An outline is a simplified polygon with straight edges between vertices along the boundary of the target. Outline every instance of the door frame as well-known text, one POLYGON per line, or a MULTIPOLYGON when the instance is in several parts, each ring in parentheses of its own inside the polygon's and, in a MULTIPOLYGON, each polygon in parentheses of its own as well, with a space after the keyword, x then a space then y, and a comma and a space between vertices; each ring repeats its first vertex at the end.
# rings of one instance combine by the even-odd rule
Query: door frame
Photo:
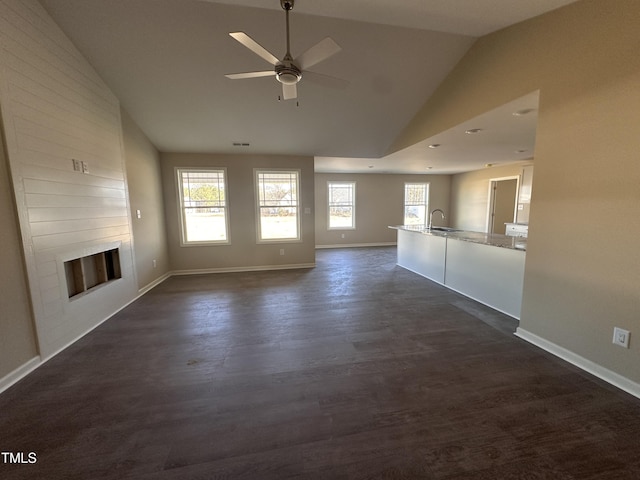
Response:
POLYGON ((513 212, 513 221, 515 221, 517 215, 518 197, 519 199, 521 176, 519 175, 511 175, 513 176, 498 177, 489 179, 488 194, 488 204, 486 220, 486 233, 492 233, 493 227, 493 214, 495 206, 495 202, 494 187, 497 182, 516 179, 516 187, 513 212))

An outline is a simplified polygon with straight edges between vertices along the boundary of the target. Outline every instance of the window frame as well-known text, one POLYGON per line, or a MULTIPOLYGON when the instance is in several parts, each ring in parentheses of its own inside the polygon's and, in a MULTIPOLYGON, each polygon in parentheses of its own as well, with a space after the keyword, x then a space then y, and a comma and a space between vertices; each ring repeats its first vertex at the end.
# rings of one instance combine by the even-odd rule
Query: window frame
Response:
POLYGON ((180 243, 181 247, 227 245, 231 244, 229 224, 230 224, 230 217, 228 181, 227 171, 226 167, 203 167, 199 168, 191 167, 175 167, 178 204, 178 213, 180 221, 180 243), (189 173, 199 173, 222 172, 225 193, 224 206, 215 208, 223 208, 224 212, 225 240, 187 240, 187 221, 185 213, 185 209, 194 207, 186 207, 184 203, 183 176, 184 172, 189 173))
POLYGON ((408 206, 424 206, 425 214, 423 219, 424 223, 416 224, 418 225, 422 225, 426 227, 428 224, 429 211, 430 197, 430 182, 404 182, 403 203, 403 225, 414 225, 412 224, 406 224, 406 210, 408 206), (407 203, 407 186, 415 186, 417 185, 425 187, 425 200, 424 204, 418 203, 407 203))
POLYGON ((289 168, 254 168, 254 189, 256 214, 255 218, 256 226, 256 243, 261 244, 288 243, 293 243, 302 242, 301 221, 301 192, 300 188, 301 182, 301 170, 289 168), (289 208, 295 208, 296 212, 296 237, 266 238, 262 238, 262 221, 261 208, 274 208, 261 205, 260 190, 260 178, 261 174, 294 174, 296 181, 295 189, 296 193, 295 205, 286 206, 289 208))
POLYGON ((356 181, 330 180, 327 183, 327 230, 356 230, 356 181), (331 191, 333 185, 350 185, 352 193, 351 203, 348 205, 339 205, 342 206, 349 206, 352 210, 351 218, 352 218, 351 226, 331 226, 331 210, 332 206, 336 206, 331 202, 331 191))

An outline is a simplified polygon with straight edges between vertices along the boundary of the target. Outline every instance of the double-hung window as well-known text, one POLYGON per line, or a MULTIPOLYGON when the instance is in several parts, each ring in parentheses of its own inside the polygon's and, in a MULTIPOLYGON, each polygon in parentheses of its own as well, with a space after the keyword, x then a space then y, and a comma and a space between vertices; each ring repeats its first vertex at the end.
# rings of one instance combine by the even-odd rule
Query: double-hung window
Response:
POLYGON ((328 184, 328 229, 355 229, 355 182, 336 182, 330 181, 328 184))
POLYGON ((258 222, 258 242, 300 240, 300 215, 299 182, 300 171, 296 170, 256 170, 256 179, 258 222))
POLYGON ((178 168, 177 174, 181 224, 181 237, 183 245, 219 243, 228 243, 229 239, 228 232, 228 208, 226 178, 226 169, 182 169, 178 168))
POLYGON ((429 200, 429 183, 405 183, 404 204, 404 225, 426 225, 429 200))

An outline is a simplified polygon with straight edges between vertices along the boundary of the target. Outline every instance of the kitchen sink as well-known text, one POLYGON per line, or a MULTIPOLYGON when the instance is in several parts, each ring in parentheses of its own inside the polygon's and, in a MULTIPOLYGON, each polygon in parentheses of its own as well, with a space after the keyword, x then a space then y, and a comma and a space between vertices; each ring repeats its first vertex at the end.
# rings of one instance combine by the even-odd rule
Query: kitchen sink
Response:
POLYGON ((426 230, 430 230, 433 231, 450 232, 459 232, 463 230, 454 229, 449 227, 442 227, 438 226, 436 227, 430 227, 432 228, 426 230))

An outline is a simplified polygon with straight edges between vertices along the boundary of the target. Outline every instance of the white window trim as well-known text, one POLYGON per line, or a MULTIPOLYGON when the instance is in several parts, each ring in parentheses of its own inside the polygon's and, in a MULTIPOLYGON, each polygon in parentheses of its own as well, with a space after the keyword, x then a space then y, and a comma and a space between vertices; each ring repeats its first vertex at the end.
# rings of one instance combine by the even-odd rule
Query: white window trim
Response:
POLYGON ((430 182, 404 182, 403 199, 403 224, 406 220, 405 213, 407 205, 406 192, 406 187, 409 185, 426 185, 426 195, 425 212, 424 225, 426 226, 428 223, 429 214, 430 196, 430 182))
POLYGON ((334 230, 356 230, 356 181, 336 181, 328 180, 327 183, 327 200, 326 204, 327 208, 327 230, 333 231, 334 230), (346 227, 331 227, 330 222, 330 218, 331 206, 330 201, 331 197, 330 193, 331 189, 331 185, 338 185, 336 184, 351 185, 352 187, 353 195, 351 207, 352 207, 352 226, 346 227))
POLYGON ((301 192, 300 188, 301 180, 301 170, 293 168, 254 168, 254 191, 255 199, 254 203, 256 211, 255 219, 256 233, 256 244, 298 243, 302 242, 301 223, 301 192), (270 239, 261 239, 261 213, 259 189, 259 174, 268 174, 270 173, 278 174, 285 173, 296 173, 297 209, 296 222, 297 220, 297 237, 270 239))
POLYGON ((176 181, 178 205, 178 213, 180 221, 180 247, 190 247, 222 245, 231 245, 229 222, 230 210, 228 190, 228 180, 226 167, 206 167, 198 168, 190 167, 186 168, 180 167, 174 167, 175 173, 174 177, 176 181), (184 213, 184 203, 182 187, 182 172, 208 172, 210 171, 221 171, 224 173, 225 203, 225 220, 226 240, 218 241, 211 240, 203 241, 186 241, 186 219, 184 213))

